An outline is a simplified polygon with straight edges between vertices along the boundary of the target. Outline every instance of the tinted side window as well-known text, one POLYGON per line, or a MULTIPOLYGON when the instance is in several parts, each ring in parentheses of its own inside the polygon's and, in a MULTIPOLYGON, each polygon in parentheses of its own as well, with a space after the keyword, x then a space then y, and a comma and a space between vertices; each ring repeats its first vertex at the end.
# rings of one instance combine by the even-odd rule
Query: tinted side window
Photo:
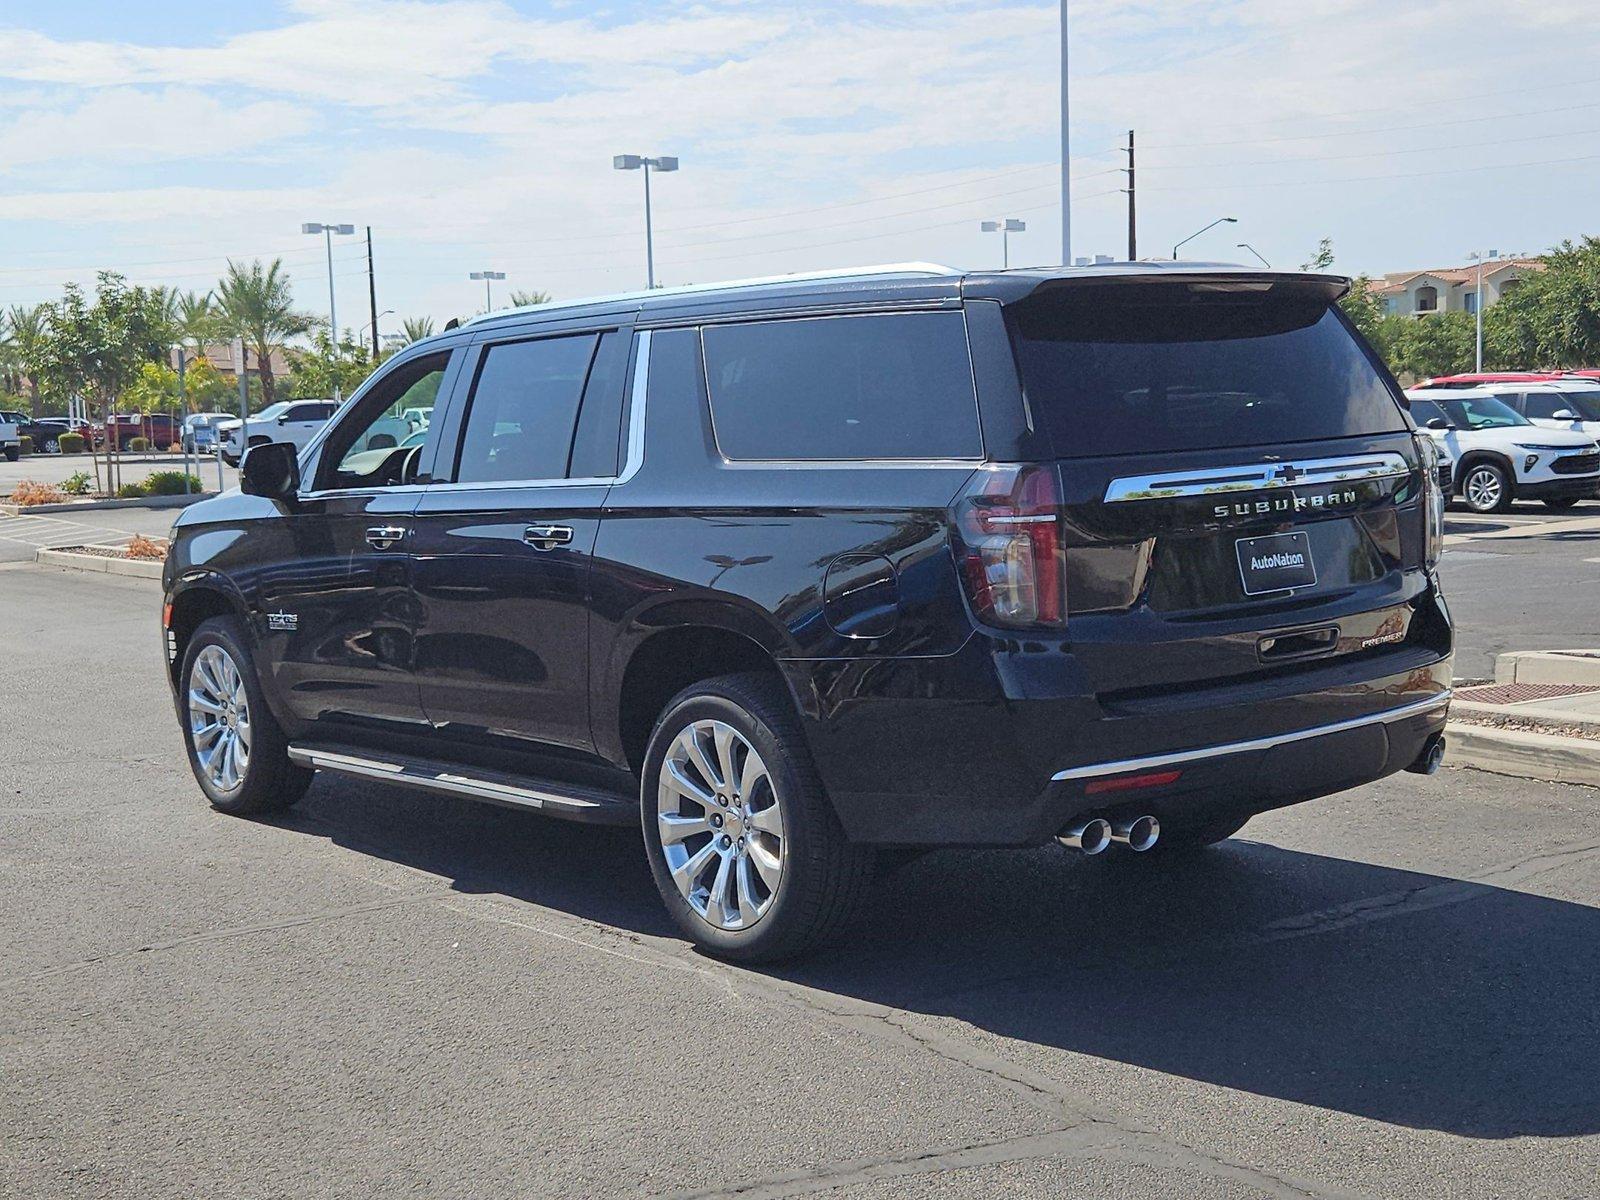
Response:
POLYGON ((455 477, 458 482, 496 482, 565 478, 581 396, 597 340, 592 334, 493 345, 484 352, 469 406, 455 477))
POLYGON ((614 330, 602 334, 584 393, 568 474, 571 478, 613 478, 620 472, 623 438, 621 427, 625 376, 629 351, 629 338, 614 330))
POLYGON ((1570 410, 1570 406, 1565 404, 1565 396, 1537 393, 1530 393, 1525 396, 1525 406, 1521 410, 1528 418, 1552 419, 1557 411, 1570 410))
POLYGON ((934 312, 770 321, 706 327, 703 332, 712 413, 720 452, 734 460, 971 459, 982 455, 977 406, 962 313, 934 312))

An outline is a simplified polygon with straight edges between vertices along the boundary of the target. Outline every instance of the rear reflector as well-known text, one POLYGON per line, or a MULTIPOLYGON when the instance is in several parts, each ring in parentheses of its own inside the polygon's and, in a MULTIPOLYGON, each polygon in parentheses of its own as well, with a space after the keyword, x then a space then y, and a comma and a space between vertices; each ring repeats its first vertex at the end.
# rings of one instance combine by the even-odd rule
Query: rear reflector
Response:
POLYGON ((171 628, 172 606, 170 602, 163 605, 162 614, 162 628, 171 628))
POLYGON ((1090 781, 1085 788, 1086 795, 1096 795, 1164 786, 1177 781, 1182 775, 1181 769, 1162 772, 1090 781))

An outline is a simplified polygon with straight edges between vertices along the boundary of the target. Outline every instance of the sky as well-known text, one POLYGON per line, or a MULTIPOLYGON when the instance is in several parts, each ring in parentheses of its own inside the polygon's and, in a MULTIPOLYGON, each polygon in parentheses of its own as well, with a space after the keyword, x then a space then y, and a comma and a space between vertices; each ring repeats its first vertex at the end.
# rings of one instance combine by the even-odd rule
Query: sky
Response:
MULTIPOLYGON (((975 268, 1000 265, 1000 238, 979 231, 983 218, 1021 218, 1029 228, 1011 239, 1012 264, 1059 263, 1059 5, 991 0, 707 0, 628 3, 514 0, 54 0, 0 0, 0 307, 54 298, 64 283, 114 268, 135 282, 206 291, 229 261, 282 256, 302 308, 325 316, 328 302, 323 242, 298 232, 306 220, 372 226, 381 330, 393 331, 402 317, 471 315, 485 304, 470 270, 504 270, 505 285, 570 298, 641 288, 646 274, 641 175, 612 170, 614 154, 678 155, 682 170, 653 179, 658 277, 666 285, 918 259, 975 268)), ((1254 262, 1243 241, 1275 266, 1299 266, 1330 236, 1340 271, 1374 273, 1463 263, 1469 251, 1535 252, 1600 229, 1600 32, 1591 0, 1070 0, 1073 255, 1126 255, 1125 135, 1137 130, 1140 255, 1154 256, 1218 217, 1236 217, 1187 244, 1185 257, 1254 262)), ((367 322, 365 242, 337 238, 333 266, 342 327, 367 322)))

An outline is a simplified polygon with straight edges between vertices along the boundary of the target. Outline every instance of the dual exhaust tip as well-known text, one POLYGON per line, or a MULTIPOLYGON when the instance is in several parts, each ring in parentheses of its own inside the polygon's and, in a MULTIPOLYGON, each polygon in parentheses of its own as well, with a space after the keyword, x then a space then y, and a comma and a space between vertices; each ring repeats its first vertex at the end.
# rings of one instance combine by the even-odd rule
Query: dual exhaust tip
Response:
POLYGON ((1097 855, 1114 843, 1136 852, 1146 852, 1156 845, 1160 835, 1160 823, 1155 816, 1146 814, 1109 820, 1101 816, 1080 820, 1069 826, 1055 837, 1058 842, 1069 849, 1079 850, 1086 855, 1097 855))

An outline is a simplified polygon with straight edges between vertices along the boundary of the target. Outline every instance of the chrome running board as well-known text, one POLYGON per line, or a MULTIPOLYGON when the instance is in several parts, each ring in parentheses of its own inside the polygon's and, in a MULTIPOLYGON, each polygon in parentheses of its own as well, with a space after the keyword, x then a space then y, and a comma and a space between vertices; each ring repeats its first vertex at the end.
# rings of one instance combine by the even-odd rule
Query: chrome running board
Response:
POLYGON ((1448 706, 1453 692, 1446 690, 1424 700, 1358 718, 1262 738, 1216 745, 1140 758, 1094 764, 1058 771, 1051 779, 1058 782, 1143 771, 1246 752, 1266 750, 1282 745, 1376 724, 1386 724, 1425 714, 1448 706))
POLYGON ((424 790, 542 812, 572 820, 619 825, 638 824, 638 797, 570 783, 529 779, 491 771, 476 771, 454 763, 387 755, 377 756, 372 751, 322 745, 290 744, 287 754, 299 766, 424 790))

